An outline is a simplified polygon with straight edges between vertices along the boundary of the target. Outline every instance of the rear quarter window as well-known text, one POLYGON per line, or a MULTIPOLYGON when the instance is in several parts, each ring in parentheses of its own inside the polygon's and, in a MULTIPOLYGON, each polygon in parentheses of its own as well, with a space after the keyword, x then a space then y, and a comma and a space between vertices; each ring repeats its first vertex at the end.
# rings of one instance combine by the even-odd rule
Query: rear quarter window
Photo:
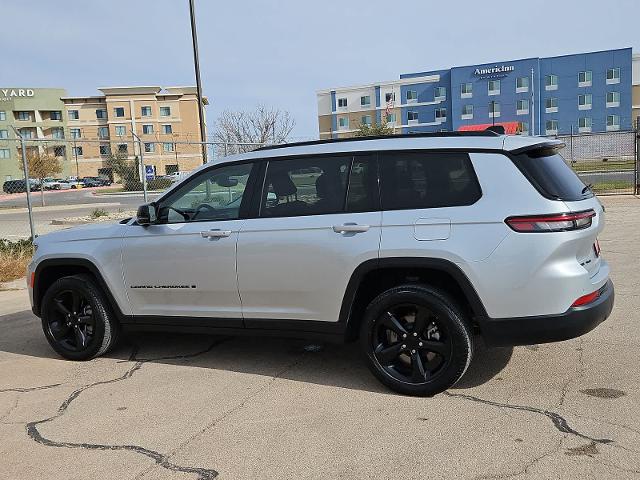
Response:
POLYGON ((481 189, 468 154, 458 152, 392 152, 382 155, 381 189, 383 210, 416 209, 472 205, 482 196, 481 189))
POLYGON ((545 197, 550 199, 568 201, 577 201, 593 197, 593 193, 567 164, 560 154, 546 150, 537 150, 539 151, 524 152, 511 157, 514 163, 536 189, 545 197))

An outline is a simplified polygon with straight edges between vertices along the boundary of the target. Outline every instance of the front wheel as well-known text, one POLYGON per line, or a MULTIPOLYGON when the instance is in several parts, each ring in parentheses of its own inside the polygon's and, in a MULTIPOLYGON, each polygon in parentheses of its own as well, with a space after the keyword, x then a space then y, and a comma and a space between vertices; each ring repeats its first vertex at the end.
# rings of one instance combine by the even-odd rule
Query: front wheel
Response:
POLYGON ((463 376, 469 365, 473 354, 472 334, 462 309, 445 292, 429 286, 415 285, 403 285, 383 292, 371 302, 366 311, 361 325, 360 344, 370 370, 383 384, 400 393, 419 396, 431 396, 450 388, 463 376))
POLYGON ((101 355, 108 351, 115 343, 118 331, 118 324, 114 316, 111 312, 107 301, 92 277, 88 275, 75 275, 61 278, 53 283, 46 292, 42 300, 41 318, 43 331, 49 343, 56 352, 65 358, 73 360, 87 360, 101 355))

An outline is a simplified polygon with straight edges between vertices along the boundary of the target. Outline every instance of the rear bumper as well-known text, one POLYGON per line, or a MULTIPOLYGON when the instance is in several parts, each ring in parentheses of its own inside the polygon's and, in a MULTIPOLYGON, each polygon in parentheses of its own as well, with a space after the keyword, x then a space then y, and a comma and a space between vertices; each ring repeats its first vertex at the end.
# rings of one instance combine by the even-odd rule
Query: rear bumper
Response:
POLYGON ((488 346, 505 346, 526 345, 562 341, 580 336, 592 330, 609 317, 614 303, 614 287, 612 281, 608 280, 601 293, 600 297, 590 304, 578 307, 574 307, 559 315, 534 316, 515 318, 494 319, 490 318, 480 319, 481 334, 488 346))

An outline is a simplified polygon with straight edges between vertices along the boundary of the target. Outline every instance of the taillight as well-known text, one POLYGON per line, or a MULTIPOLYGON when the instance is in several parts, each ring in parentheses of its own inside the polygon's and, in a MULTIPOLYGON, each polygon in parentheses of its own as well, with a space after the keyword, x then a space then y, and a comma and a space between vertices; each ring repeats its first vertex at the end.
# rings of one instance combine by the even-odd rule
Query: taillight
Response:
POLYGON ((596 291, 591 293, 580 297, 572 304, 572 307, 576 307, 588 304, 594 301, 599 298, 601 291, 602 290, 598 290, 596 291))
POLYGON ((577 230, 587 228, 592 225, 592 220, 596 213, 591 209, 586 211, 559 214, 545 215, 516 216, 507 218, 504 222, 516 232, 528 233, 547 232, 559 232, 577 230))

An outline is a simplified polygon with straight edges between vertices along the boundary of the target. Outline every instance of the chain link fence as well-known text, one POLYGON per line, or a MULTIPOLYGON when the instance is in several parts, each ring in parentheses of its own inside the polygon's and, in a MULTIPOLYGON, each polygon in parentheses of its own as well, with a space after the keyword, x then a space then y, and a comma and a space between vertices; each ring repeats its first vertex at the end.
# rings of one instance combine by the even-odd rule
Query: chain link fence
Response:
POLYGON ((616 131, 601 133, 584 133, 569 135, 560 135, 551 137, 563 141, 566 146, 561 153, 564 158, 587 185, 592 185, 592 189, 599 194, 638 193, 638 142, 638 130, 616 131))
MULTIPOLYGON (((0 178, 3 182, 0 194, 0 239, 25 239, 72 225, 122 218, 133 215, 138 205, 155 199, 175 182, 184 178, 203 163, 203 151, 208 162, 215 162, 225 157, 259 148, 263 144, 183 141, 151 141, 134 136, 104 139, 70 138, 16 138, 0 138, 0 178), (23 170, 25 162, 29 172, 28 181, 23 170)), ((597 194, 638 193, 638 131, 623 131, 556 136, 567 145, 562 154, 567 162, 587 184, 592 184, 597 194)))

